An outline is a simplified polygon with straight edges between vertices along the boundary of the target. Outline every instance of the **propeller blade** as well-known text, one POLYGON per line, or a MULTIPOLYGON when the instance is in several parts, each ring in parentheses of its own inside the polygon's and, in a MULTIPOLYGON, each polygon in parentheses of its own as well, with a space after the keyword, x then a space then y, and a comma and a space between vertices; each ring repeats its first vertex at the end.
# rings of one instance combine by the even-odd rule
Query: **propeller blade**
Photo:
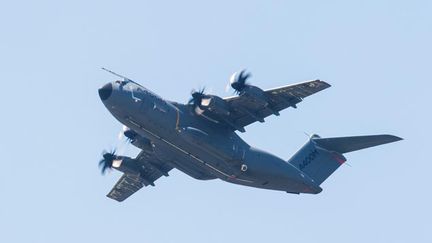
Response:
POLYGON ((230 85, 235 82, 237 78, 238 72, 234 72, 230 77, 229 81, 230 85))
POLYGON ((188 102, 189 105, 193 105, 194 107, 195 112, 199 115, 203 113, 205 111, 200 108, 201 104, 203 98, 206 97, 205 91, 205 87, 204 87, 197 91, 193 89, 191 92, 191 97, 188 102))
POLYGON ((248 86, 247 81, 247 79, 251 77, 251 75, 250 73, 246 73, 246 71, 245 69, 239 72, 236 72, 232 75, 231 76, 229 81, 229 85, 233 88, 235 93, 238 94, 242 91, 248 86))
POLYGON ((225 92, 228 92, 231 87, 231 83, 229 82, 228 82, 225 87, 225 92))
POLYGON ((99 162, 99 166, 101 170, 101 174, 103 175, 107 172, 106 171, 111 169, 112 167, 113 162, 116 157, 117 157, 115 153, 116 153, 115 149, 110 152, 103 151, 102 157, 103 157, 99 162))

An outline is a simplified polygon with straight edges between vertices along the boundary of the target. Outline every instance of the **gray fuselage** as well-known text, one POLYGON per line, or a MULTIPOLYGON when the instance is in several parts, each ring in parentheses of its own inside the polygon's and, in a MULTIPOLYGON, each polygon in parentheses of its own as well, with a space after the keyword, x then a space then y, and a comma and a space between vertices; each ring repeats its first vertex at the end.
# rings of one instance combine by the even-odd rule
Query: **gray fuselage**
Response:
POLYGON ((194 112, 193 106, 167 101, 143 87, 133 82, 116 81, 105 85, 101 90, 105 91, 101 97, 103 103, 115 118, 142 137, 151 140, 152 150, 160 160, 169 164, 196 179, 206 180, 218 178, 228 182, 247 186, 291 192, 314 193, 319 193, 322 189, 307 175, 288 162, 271 154, 252 147, 240 138, 233 130, 194 112))

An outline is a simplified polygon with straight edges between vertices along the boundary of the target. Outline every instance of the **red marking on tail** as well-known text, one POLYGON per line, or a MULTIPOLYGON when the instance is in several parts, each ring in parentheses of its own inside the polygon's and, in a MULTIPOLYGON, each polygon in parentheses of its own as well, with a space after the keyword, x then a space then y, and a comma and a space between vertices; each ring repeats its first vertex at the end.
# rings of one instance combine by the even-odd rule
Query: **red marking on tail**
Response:
POLYGON ((341 164, 342 165, 345 161, 346 163, 346 159, 342 157, 338 154, 333 154, 333 156, 337 162, 341 164))

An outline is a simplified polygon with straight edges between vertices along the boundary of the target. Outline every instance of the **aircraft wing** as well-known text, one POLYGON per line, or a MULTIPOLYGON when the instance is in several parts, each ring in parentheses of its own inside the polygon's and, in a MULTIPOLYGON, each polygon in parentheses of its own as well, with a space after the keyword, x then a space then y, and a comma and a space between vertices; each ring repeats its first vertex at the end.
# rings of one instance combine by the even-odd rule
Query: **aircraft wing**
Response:
POLYGON ((223 98, 228 104, 230 108, 230 113, 226 121, 237 130, 244 131, 243 127, 255 122, 256 121, 264 122, 264 118, 273 114, 278 115, 280 111, 290 107, 296 108, 296 105, 306 97, 330 87, 328 83, 319 80, 309 81, 296 84, 284 86, 267 90, 265 90, 265 96, 268 100, 268 104, 264 105, 260 102, 256 102, 248 97, 242 95, 233 97, 223 98))
POLYGON ((118 181, 112 189, 106 196, 117 201, 121 202, 142 188, 142 187, 150 185, 154 186, 154 182, 162 176, 168 176, 168 173, 173 167, 165 163, 159 161, 153 154, 148 154, 143 151, 136 157, 136 161, 141 165, 142 171, 138 174, 128 174, 124 173, 122 177, 118 181))

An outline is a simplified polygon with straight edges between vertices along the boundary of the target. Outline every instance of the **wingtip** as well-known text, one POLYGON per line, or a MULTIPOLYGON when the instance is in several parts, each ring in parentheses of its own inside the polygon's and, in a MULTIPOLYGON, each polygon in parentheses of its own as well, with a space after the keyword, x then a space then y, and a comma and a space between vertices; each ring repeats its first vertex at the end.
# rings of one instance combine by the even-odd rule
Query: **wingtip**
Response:
POLYGON ((333 86, 325 81, 320 81, 323 83, 328 87, 329 87, 333 86))
POLYGON ((405 139, 402 138, 394 135, 388 134, 384 134, 380 135, 376 135, 377 137, 381 137, 381 138, 383 142, 383 144, 391 143, 396 142, 403 140, 405 139))
POLYGON ((403 138, 393 135, 387 134, 384 136, 387 136, 391 142, 395 142, 399 141, 404 140, 403 138))
POLYGON ((314 80, 317 82, 319 82, 325 86, 327 87, 325 88, 328 88, 332 86, 332 85, 328 83, 325 81, 318 79, 314 80))

